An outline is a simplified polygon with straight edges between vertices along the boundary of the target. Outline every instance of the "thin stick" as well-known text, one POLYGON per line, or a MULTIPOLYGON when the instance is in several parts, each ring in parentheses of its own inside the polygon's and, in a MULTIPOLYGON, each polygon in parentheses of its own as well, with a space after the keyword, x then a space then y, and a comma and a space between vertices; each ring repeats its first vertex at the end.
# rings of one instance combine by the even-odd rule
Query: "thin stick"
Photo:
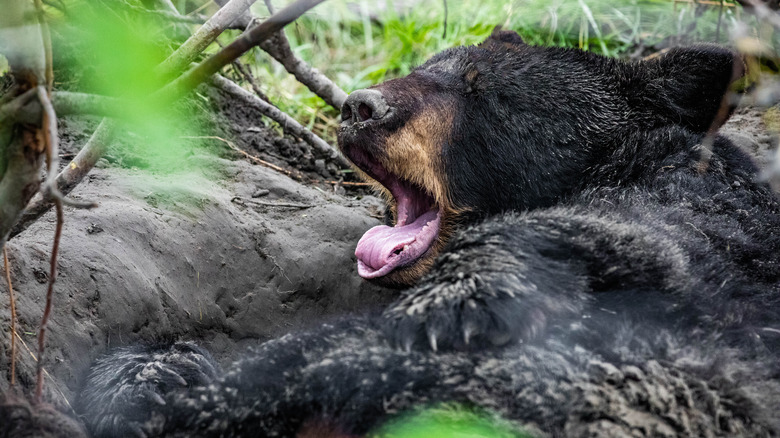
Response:
POLYGON ((43 121, 45 142, 47 146, 46 151, 47 176, 41 189, 44 197, 50 197, 58 200, 64 204, 72 207, 88 209, 96 207, 95 202, 81 202, 68 199, 60 192, 57 186, 57 180, 59 164, 59 154, 57 120, 55 112, 52 103, 44 86, 40 85, 37 87, 39 101, 43 109, 43 121))
MULTIPOLYGON (((303 176, 278 166, 254 156, 241 149, 230 141, 217 136, 184 136, 180 138, 205 139, 214 139, 224 142, 231 149, 241 154, 248 159, 258 164, 302 181, 304 181, 303 176)), ((355 182, 328 180, 320 180, 314 179, 312 180, 308 180, 309 183, 324 183, 334 185, 339 185, 359 187, 370 187, 371 183, 359 182, 355 182)))
POLYGON ((447 34, 448 14, 448 2, 447 0, 443 0, 444 12, 443 31, 442 35, 442 39, 446 39, 447 34))
POLYGON ((230 141, 217 136, 182 136, 182 138, 201 139, 213 139, 222 141, 231 149, 243 155, 251 161, 284 174, 299 179, 303 179, 298 175, 294 174, 292 171, 288 170, 269 162, 256 157, 242 150, 230 141))
MULTIPOLYGON (((61 398, 70 409, 74 410, 67 398, 62 391, 58 386, 58 382, 51 376, 49 372, 44 369, 43 372, 55 389, 61 396, 61 398)), ((32 351, 18 332, 15 332, 15 337, 21 344, 28 353, 34 362, 38 362, 38 358, 36 356, 32 351)))
POLYGON ((43 367, 45 348, 45 334, 52 307, 54 283, 55 283, 57 274, 57 261, 64 217, 62 202, 58 199, 54 199, 57 217, 57 221, 50 264, 50 271, 44 311, 42 319, 40 324, 38 336, 38 357, 36 379, 36 389, 34 399, 35 403, 39 405, 42 400, 44 371, 43 367))
POLYGON ((302 139, 311 146, 338 163, 338 165, 345 168, 349 167, 349 163, 336 149, 321 138, 303 126, 291 117, 274 106, 266 102, 229 80, 219 75, 212 76, 212 83, 217 87, 240 99, 249 105, 256 108, 262 113, 279 124, 286 133, 291 134, 302 139))
POLYGON ((16 309, 15 296, 10 275, 10 269, 6 246, 3 246, 3 252, 4 264, 6 281, 9 289, 11 320, 11 342, 10 363, 11 377, 10 384, 11 386, 15 385, 15 374, 16 352, 16 340, 14 335, 16 332, 16 309))
POLYGON ((261 90, 254 77, 248 67, 247 67, 237 59, 233 63, 238 71, 249 83, 256 95, 265 101, 270 103, 268 96, 261 90))

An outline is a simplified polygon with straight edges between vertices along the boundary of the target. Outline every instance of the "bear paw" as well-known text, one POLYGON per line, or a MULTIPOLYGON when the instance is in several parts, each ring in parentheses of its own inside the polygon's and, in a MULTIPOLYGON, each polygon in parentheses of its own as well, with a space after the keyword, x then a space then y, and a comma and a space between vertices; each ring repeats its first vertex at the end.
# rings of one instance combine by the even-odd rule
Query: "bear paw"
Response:
POLYGON ((429 348, 433 350, 469 350, 496 347, 520 340, 529 340, 538 336, 547 325, 548 311, 556 305, 538 293, 533 283, 523 282, 515 276, 507 275, 489 279, 475 273, 468 276, 459 273, 450 281, 426 284, 411 290, 383 313, 385 330, 393 343, 407 351, 414 347, 429 348))
POLYGON ((172 394, 194 386, 205 386, 217 379, 218 367, 208 352, 191 343, 178 342, 168 347, 136 347, 122 348, 98 360, 91 370, 81 396, 81 412, 94 437, 125 436, 146 437, 144 424, 154 416, 155 411, 166 405, 166 398, 172 394))

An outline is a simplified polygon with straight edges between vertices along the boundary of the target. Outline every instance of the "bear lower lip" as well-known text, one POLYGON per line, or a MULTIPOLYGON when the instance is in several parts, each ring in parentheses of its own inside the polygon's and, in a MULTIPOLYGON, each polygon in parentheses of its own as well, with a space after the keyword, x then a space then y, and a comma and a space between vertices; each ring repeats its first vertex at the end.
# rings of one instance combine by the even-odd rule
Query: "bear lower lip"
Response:
POLYGON ((383 225, 377 226, 367 231, 358 243, 355 254, 358 260, 358 272, 361 277, 368 279, 378 278, 388 274, 398 268, 409 265, 424 255, 431 247, 438 237, 441 219, 441 212, 437 210, 431 210, 419 216, 410 224, 391 227, 383 225))

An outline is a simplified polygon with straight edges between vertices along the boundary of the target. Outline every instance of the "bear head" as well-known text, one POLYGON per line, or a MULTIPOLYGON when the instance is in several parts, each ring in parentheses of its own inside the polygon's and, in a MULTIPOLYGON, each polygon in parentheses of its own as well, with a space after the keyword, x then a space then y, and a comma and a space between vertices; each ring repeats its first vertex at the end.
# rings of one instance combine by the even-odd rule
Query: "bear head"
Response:
POLYGON ((742 61, 729 50, 711 44, 673 49, 664 55, 648 61, 626 62, 578 50, 526 45, 518 34, 498 29, 478 46, 456 47, 438 54, 405 77, 353 92, 343 104, 339 138, 339 147, 363 177, 387 197, 395 226, 376 226, 364 234, 356 249, 360 276, 389 285, 411 285, 427 272, 455 229, 477 219, 507 211, 522 211, 558 204, 587 185, 608 184, 595 177, 612 153, 636 134, 673 125, 702 136, 724 123, 734 106, 725 97, 730 84, 744 73, 742 61))

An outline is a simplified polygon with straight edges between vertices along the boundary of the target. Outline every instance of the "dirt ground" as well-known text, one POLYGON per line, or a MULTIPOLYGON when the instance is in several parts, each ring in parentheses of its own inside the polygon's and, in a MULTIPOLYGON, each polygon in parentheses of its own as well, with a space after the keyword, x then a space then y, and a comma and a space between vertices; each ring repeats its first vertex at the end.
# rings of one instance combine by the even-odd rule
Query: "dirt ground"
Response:
MULTIPOLYGON (((92 361, 112 347, 141 342, 163 342, 175 339, 196 340, 223 362, 230 361, 247 345, 349 313, 377 309, 393 298, 394 292, 366 284, 356 273, 354 247, 364 231, 380 222, 382 203, 372 196, 327 185, 313 186, 251 162, 215 139, 214 150, 193 154, 185 159, 201 164, 205 172, 170 175, 151 173, 131 165, 144 157, 134 156, 133 148, 114 149, 72 194, 73 198, 95 200, 101 205, 92 211, 66 209, 54 310, 49 328, 46 364, 48 399, 68 411, 92 361)), ((13 284, 17 294, 19 349, 16 374, 23 389, 34 385, 36 333, 44 301, 55 218, 50 212, 8 243, 13 284)), ((339 178, 336 166, 312 154, 309 148, 264 126, 258 113, 221 99, 214 90, 207 90, 218 119, 209 127, 215 136, 230 140, 245 151, 277 165, 301 171, 306 180, 339 178)), ((765 165, 774 141, 766 132, 760 110, 742 109, 723 130, 765 165)), ((72 154, 86 141, 97 120, 85 118, 63 119, 63 154, 72 154)), ((0 394, 8 390, 9 314, 6 297, 0 305, 0 394)))
MULTIPOLYGON (((331 185, 307 186, 283 173, 252 163, 217 139, 210 148, 186 157, 200 172, 165 174, 139 169, 144 157, 136 155, 132 136, 110 152, 74 191, 72 198, 99 202, 95 210, 66 209, 53 313, 47 337, 46 382, 49 399, 67 409, 72 403, 90 363, 109 348, 139 342, 164 342, 175 339, 196 340, 223 362, 230 361, 242 347, 346 313, 377 307, 391 299, 394 292, 371 286, 357 275, 353 248, 364 231, 380 222, 382 203, 375 197, 331 185)), ((44 303, 55 216, 50 212, 8 243, 12 280, 17 297, 19 346, 17 374, 22 389, 34 386, 36 334, 44 303)), ((264 126, 258 113, 219 99, 218 93, 214 97, 215 121, 208 126, 212 135, 227 139, 248 153, 293 171, 307 180, 336 179, 337 166, 313 155, 307 146, 264 126)), ((64 157, 71 156, 87 139, 98 120, 82 117, 61 120, 64 157)), ((6 287, 2 280, 0 364, 0 394, 8 390, 9 362, 9 315, 6 287)))

